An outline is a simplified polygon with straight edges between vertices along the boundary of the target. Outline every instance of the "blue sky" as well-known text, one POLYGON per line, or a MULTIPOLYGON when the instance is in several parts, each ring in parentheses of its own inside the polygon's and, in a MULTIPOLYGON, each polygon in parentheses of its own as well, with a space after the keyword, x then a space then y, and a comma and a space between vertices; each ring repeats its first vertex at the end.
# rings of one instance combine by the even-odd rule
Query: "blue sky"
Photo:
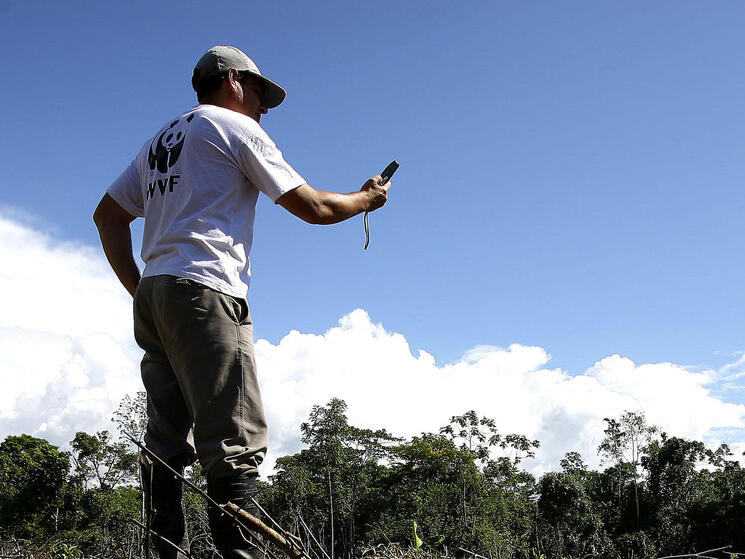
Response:
MULTIPOLYGON (((424 348, 440 366, 455 361, 476 346, 536 345, 552 355, 550 364, 576 376, 616 352, 638 363, 672 362, 683 367, 715 370, 738 359, 745 346, 742 242, 745 163, 745 4, 738 2, 351 2, 215 2, 206 10, 202 2, 0 2, 0 62, 5 71, 0 101, 5 109, 0 145, 3 161, 0 201, 5 213, 58 241, 96 247, 98 241, 90 216, 105 189, 157 128, 196 102, 189 81, 195 60, 213 44, 233 44, 248 52, 265 74, 288 89, 287 101, 261 121, 290 162, 314 187, 352 192, 395 157, 401 163, 387 207, 371 215, 372 245, 363 253, 362 217, 328 228, 307 226, 263 198, 258 211, 252 257, 254 277, 249 297, 258 337, 276 344, 291 330, 321 334, 357 307, 366 310, 373 322, 404 334, 413 352, 424 348)), ((742 388, 722 392, 727 402, 745 403, 742 388)))

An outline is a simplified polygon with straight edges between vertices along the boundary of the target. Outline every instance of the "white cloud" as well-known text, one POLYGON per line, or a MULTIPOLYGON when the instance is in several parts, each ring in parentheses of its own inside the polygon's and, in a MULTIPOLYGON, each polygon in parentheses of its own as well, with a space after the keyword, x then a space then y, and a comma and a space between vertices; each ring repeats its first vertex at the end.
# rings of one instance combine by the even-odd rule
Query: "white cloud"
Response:
MULTIPOLYGON (((551 357, 544 348, 515 344, 508 347, 475 346, 456 362, 438 368, 432 355, 422 350, 413 353, 405 337, 372 322, 366 312, 358 309, 341 318, 338 325, 321 334, 290 332, 276 345, 261 339, 254 344, 270 428, 271 451, 263 473, 268 475, 277 456, 300 449, 300 427, 313 405, 325 404, 332 396, 347 400, 350 423, 363 427, 384 428, 401 437, 436 431, 452 416, 472 409, 495 420, 502 433, 517 432, 542 441, 536 460, 528 465, 536 472, 556 468, 565 451, 578 450, 590 464, 597 465, 595 451, 604 431, 603 417, 617 417, 625 410, 644 410, 649 420, 671 434, 717 443, 724 439, 737 449, 745 449, 745 406, 726 402, 714 392, 740 376, 745 360, 738 353, 736 362, 718 372, 695 370, 669 363, 638 364, 618 355, 605 357, 578 376, 549 366, 551 357)), ((138 365, 140 352, 132 340, 131 301, 116 280, 98 249, 54 241, 51 236, 0 214, 0 258, 4 265, 0 277, 0 379, 0 440, 9 434, 30 433, 64 446, 78 430, 111 429, 110 416, 122 397, 141 389, 138 365)))
POLYGON ((49 236, 6 216, 0 216, 0 260, 4 263, 0 276, 0 376, 4 385, 0 397, 0 439, 9 434, 28 433, 45 437, 57 444, 67 443, 77 430, 111 429, 110 416, 123 394, 136 392, 140 385, 137 365, 138 351, 132 339, 131 303, 97 250, 74 244, 56 242, 49 236))
POLYGON ((422 351, 413 355, 403 335, 387 332, 382 325, 372 323, 365 311, 359 309, 342 318, 337 326, 320 335, 291 332, 276 345, 260 339, 255 346, 270 421, 272 448, 285 452, 297 449, 298 427, 314 404, 325 404, 332 396, 346 400, 350 422, 361 427, 385 428, 397 435, 412 436, 424 431, 435 432, 453 416, 474 408, 481 415, 495 419, 501 433, 516 432, 541 441, 541 448, 530 466, 537 472, 556 467, 566 451, 579 450, 590 464, 597 465, 596 449, 603 435, 604 417, 619 417, 625 410, 645 411, 649 421, 671 434, 714 442, 720 430, 728 427, 732 442, 745 441, 745 406, 720 401, 710 390, 716 375, 713 371, 698 372, 672 363, 637 364, 616 354, 600 360, 583 374, 573 376, 562 370, 547 367, 551 356, 542 348, 514 344, 505 349, 492 346, 480 346, 468 351, 460 361, 439 368, 430 354, 422 351))

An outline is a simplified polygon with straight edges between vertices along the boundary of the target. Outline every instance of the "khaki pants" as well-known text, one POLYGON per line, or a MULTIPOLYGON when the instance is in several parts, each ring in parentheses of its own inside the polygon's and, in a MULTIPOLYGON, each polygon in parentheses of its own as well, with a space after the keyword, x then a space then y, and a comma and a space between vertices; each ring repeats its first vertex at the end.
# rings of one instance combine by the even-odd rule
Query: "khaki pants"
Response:
POLYGON ((135 340, 145 352, 141 365, 142 379, 147 392, 148 422, 144 444, 160 457, 175 467, 188 465, 198 458, 208 478, 255 473, 266 452, 267 428, 256 375, 250 314, 246 301, 220 293, 190 279, 162 275, 143 278, 138 287, 134 301, 135 340))

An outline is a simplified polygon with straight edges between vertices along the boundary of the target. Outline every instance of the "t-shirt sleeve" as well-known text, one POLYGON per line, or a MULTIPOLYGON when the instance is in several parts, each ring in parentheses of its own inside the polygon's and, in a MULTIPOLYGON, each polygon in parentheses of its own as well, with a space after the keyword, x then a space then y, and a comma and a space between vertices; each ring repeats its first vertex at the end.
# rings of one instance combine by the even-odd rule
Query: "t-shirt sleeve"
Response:
POLYGON ((285 161, 281 152, 266 134, 259 133, 247 137, 240 147, 239 154, 240 163, 243 171, 252 183, 263 192, 274 202, 283 194, 306 183, 305 179, 301 176, 285 161))
POLYGON ((142 190, 140 186, 139 175, 135 161, 132 161, 130 164, 112 184, 106 191, 121 207, 131 215, 137 217, 144 217, 144 206, 142 196, 142 190))

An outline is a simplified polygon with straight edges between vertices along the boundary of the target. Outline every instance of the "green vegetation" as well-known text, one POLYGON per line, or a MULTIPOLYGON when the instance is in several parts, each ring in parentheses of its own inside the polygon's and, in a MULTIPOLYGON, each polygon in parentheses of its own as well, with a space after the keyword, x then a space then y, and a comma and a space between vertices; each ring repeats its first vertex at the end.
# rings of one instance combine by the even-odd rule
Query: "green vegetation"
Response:
MULTIPOLYGON (((383 430, 362 429, 348 424, 346 403, 335 398, 323 406, 315 406, 302 429, 303 451, 278 459, 276 471, 261 487, 260 504, 282 525, 306 541, 318 541, 330 559, 349 559, 395 549, 398 556, 422 557, 447 556, 472 557, 476 554, 493 559, 649 559, 730 545, 732 551, 745 551, 745 472, 724 444, 712 452, 700 442, 670 437, 647 424, 643 414, 627 412, 618 418, 606 418, 604 437, 598 449, 605 470, 591 471, 577 452, 568 452, 557 470, 536 478, 522 468, 522 460, 534 456, 540 442, 517 434, 501 434, 494 421, 470 411, 455 417, 439 431, 403 440, 383 430)), ((9 436, 0 445, 0 556, 69 558, 100 557, 134 558, 143 556, 141 533, 129 519, 140 519, 142 507, 135 450, 105 430, 95 434, 77 433, 67 453, 31 435, 9 436)), ((193 553, 196 558, 213 558, 203 499, 187 490, 186 507, 193 553)), ((125 400, 114 415, 118 433, 141 435, 144 423, 144 396, 125 400)), ((191 480, 203 487, 204 480, 198 465, 187 472, 191 480)))

